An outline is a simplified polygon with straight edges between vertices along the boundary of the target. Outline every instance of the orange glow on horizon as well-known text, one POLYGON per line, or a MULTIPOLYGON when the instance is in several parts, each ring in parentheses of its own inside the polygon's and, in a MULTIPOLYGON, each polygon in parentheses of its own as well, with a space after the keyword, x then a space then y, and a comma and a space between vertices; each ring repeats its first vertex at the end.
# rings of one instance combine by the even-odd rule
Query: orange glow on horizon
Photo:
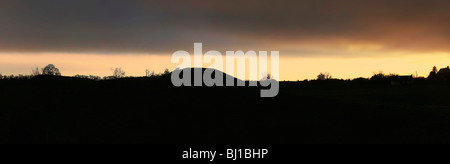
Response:
MULTIPOLYGON (((292 81, 308 79, 315 79, 320 72, 329 72, 334 78, 345 79, 351 79, 361 77, 369 78, 375 72, 382 71, 385 73, 394 73, 402 75, 410 75, 417 72, 419 76, 427 77, 433 66, 440 68, 450 65, 450 53, 423 54, 407 55, 391 57, 338 58, 326 57, 306 57, 284 56, 280 51, 280 80, 285 80, 292 81)), ((108 76, 112 74, 112 68, 120 67, 125 71, 127 76, 144 76, 146 68, 159 74, 166 68, 172 70, 178 65, 170 63, 171 55, 150 55, 146 54, 132 55, 109 55, 87 54, 61 54, 53 53, 31 54, 24 53, 20 54, 0 54, 0 74, 6 75, 15 74, 30 74, 32 68, 38 67, 40 68, 44 67, 48 64, 53 64, 60 69, 63 76, 72 76, 77 74, 84 75, 108 76)))

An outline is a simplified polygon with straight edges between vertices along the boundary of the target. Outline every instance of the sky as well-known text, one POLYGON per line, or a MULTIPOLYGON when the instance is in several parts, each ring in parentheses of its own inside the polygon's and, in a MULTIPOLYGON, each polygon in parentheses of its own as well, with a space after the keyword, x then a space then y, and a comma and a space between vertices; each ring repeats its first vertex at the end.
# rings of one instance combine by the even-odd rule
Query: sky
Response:
POLYGON ((130 76, 145 76, 145 68, 161 73, 165 68, 174 69, 177 65, 170 62, 171 55, 178 50, 193 51, 194 42, 202 42, 204 50, 233 51, 237 50, 280 51, 280 80, 294 80, 313 79, 321 72, 329 72, 336 78, 348 78, 369 77, 376 71, 409 75, 417 72, 420 76, 427 76, 433 66, 444 67, 450 64, 450 1, 446 0, 262 0, 169 0, 8 0, 0 0, 0 74, 29 74, 34 67, 43 67, 48 64, 55 64, 63 75, 69 76, 77 74, 106 76, 112 74, 111 68, 122 67, 130 76))

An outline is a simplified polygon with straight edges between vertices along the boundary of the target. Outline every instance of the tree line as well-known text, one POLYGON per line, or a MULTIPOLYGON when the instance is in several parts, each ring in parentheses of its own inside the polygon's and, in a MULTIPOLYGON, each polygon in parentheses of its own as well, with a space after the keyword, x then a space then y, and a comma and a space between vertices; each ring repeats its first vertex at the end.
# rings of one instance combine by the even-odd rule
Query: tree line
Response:
MULTIPOLYGON (((40 75, 49 76, 60 76, 62 75, 60 71, 55 65, 51 64, 50 64, 40 70, 38 67, 31 69, 31 74, 27 75, 21 75, 23 74, 15 75, 4 75, 0 74, 0 79, 30 79, 36 76, 42 76, 40 75)), ((112 75, 102 77, 94 75, 81 75, 77 74, 72 77, 78 78, 82 78, 96 80, 110 80, 114 79, 131 77, 133 76, 126 76, 126 72, 121 68, 120 67, 112 69, 112 75)), ((145 70, 146 75, 143 77, 156 77, 165 75, 170 74, 170 70, 166 68, 163 73, 155 73, 154 71, 150 72, 149 68, 145 70)))
MULTIPOLYGON (((33 77, 41 75, 54 76, 62 76, 60 71, 54 64, 50 64, 45 67, 41 69, 37 67, 31 70, 31 75, 21 75, 23 74, 16 75, 4 75, 0 74, 0 79, 29 79, 33 77)), ((103 77, 92 75, 76 75, 72 77, 81 78, 96 80, 108 80, 122 78, 131 77, 133 76, 126 76, 126 72, 121 68, 113 68, 112 71, 112 75, 103 77)), ((435 81, 450 81, 450 67, 442 68, 439 71, 435 65, 431 71, 427 78, 427 79, 435 81)), ((378 72, 373 74, 374 75, 368 79, 371 80, 376 80, 391 79, 400 77, 400 75, 392 73, 390 74, 385 74, 382 72, 378 72)), ((170 70, 166 68, 163 73, 158 74, 148 69, 145 70, 145 77, 156 77, 165 75, 170 74, 170 70)), ((322 72, 317 75, 317 80, 321 81, 324 80, 332 80, 333 76, 328 72, 322 72)), ((272 78, 270 74, 264 74, 262 81, 265 78, 270 79, 272 78)), ((419 78, 412 75, 410 76, 404 76, 402 77, 419 78)))

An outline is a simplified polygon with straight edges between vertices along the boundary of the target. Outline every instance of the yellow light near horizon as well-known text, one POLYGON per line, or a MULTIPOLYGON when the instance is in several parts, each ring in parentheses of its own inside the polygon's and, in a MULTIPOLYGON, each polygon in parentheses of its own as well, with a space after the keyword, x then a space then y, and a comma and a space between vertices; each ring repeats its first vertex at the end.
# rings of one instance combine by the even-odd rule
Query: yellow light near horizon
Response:
POLYGON ((109 55, 87 54, 61 54, 47 53, 45 54, 0 54, 0 73, 9 74, 29 74, 32 68, 38 67, 42 68, 49 64, 53 64, 59 68, 63 75, 68 76, 72 76, 77 74, 84 75, 90 75, 107 76, 112 74, 112 69, 118 67, 124 68, 128 76, 140 76, 145 75, 145 70, 147 69, 157 72, 155 73, 163 72, 165 68, 170 68, 175 66, 170 63, 170 55, 150 55, 146 54, 122 55, 109 55))
MULTIPOLYGON (((438 53, 428 54, 399 55, 394 57, 356 57, 346 58, 324 57, 306 57, 284 56, 281 51, 280 60, 280 80, 289 80, 294 81, 308 79, 315 79, 320 72, 329 72, 333 77, 345 79, 362 77, 366 78, 372 76, 374 72, 382 71, 385 73, 395 73, 403 75, 410 75, 416 72, 421 76, 427 76, 434 65, 440 68, 450 65, 450 54, 442 52, 438 53)), ((170 62, 171 54, 159 55, 139 54, 127 55, 129 54, 115 55, 84 54, 66 53, 49 53, 33 54, 29 53, 13 54, 6 54, 4 53, 0 55, 0 74, 30 74, 32 68, 38 67, 42 68, 49 64, 53 64, 57 66, 64 76, 72 76, 77 74, 84 75, 108 76, 112 74, 112 68, 120 67, 125 70, 127 76, 141 76, 145 75, 145 68, 160 74, 166 68, 172 70, 178 65, 170 62)))
POLYGON ((450 54, 446 53, 436 53, 434 54, 418 54, 406 56, 386 57, 358 58, 326 58, 322 57, 318 58, 310 57, 306 58, 294 57, 290 57, 280 58, 280 75, 282 80, 292 80, 315 79, 320 72, 329 72, 334 78, 345 79, 351 79, 361 77, 367 78, 372 76, 374 72, 394 73, 402 75, 411 75, 416 73, 420 76, 427 77, 433 66, 437 66, 439 69, 450 65, 450 54))

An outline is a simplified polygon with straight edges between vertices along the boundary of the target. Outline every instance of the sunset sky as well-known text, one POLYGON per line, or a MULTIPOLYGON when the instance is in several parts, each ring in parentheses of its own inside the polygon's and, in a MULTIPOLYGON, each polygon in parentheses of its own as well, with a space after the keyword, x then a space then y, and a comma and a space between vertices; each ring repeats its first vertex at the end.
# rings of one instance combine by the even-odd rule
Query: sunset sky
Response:
POLYGON ((433 66, 444 67, 450 64, 450 1, 445 0, 263 0, 99 0, 0 0, 0 74, 29 74, 34 67, 43 67, 50 63, 56 65, 65 77, 77 74, 106 76, 112 74, 111 68, 122 67, 131 76, 144 76, 146 68, 160 73, 166 68, 173 69, 177 65, 170 62, 171 54, 178 50, 193 51, 194 42, 202 42, 204 51, 215 50, 223 52, 230 50, 280 51, 280 80, 294 80, 313 79, 321 72, 329 72, 336 78, 346 78, 369 77, 376 71, 409 75, 416 72, 421 76, 427 76, 433 66))

